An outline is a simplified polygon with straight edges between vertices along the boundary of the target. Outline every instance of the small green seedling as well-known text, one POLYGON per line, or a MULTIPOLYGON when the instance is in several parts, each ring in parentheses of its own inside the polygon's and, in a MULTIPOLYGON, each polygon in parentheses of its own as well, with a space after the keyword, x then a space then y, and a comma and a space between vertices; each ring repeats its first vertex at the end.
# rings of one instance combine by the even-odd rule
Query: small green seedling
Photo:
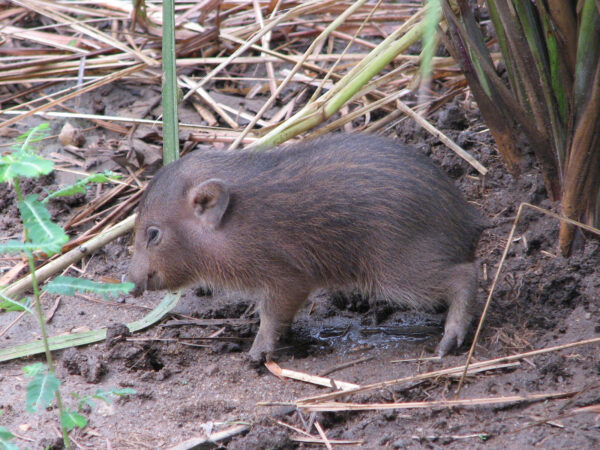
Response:
MULTIPOLYGON (((41 124, 16 139, 16 143, 11 152, 0 157, 0 182, 6 182, 13 186, 17 195, 19 211, 24 230, 24 241, 12 240, 0 244, 0 254, 9 253, 21 253, 26 255, 32 277, 33 293, 33 301, 28 298, 17 300, 12 299, 0 292, 0 310, 13 311, 25 311, 37 316, 45 349, 47 364, 37 363, 24 367, 25 375, 31 379, 27 386, 26 399, 26 408, 29 413, 48 408, 55 399, 59 411, 63 440, 66 448, 70 449, 68 432, 75 427, 84 428, 87 424, 87 419, 79 413, 83 404, 92 405, 91 398, 107 401, 111 396, 135 394, 132 389, 124 389, 98 392, 92 396, 86 397, 75 396, 80 400, 78 411, 71 411, 63 406, 60 391, 60 380, 55 376, 52 355, 49 349, 44 315, 40 303, 40 289, 35 276, 35 257, 49 257, 59 252, 70 239, 62 227, 51 220, 51 216, 45 205, 52 198, 77 194, 85 192, 90 183, 103 183, 113 181, 117 176, 109 172, 87 176, 74 184, 49 194, 46 198, 40 201, 36 193, 23 198, 19 182, 23 178, 34 178, 51 173, 54 167, 53 162, 40 156, 32 144, 44 139, 48 124, 41 124)), ((100 294, 106 298, 127 293, 134 287, 133 283, 109 284, 71 277, 59 276, 47 283, 43 290, 48 292, 63 295, 73 295, 77 292, 90 292, 100 294)), ((13 436, 5 427, 0 427, 0 450, 19 448, 11 442, 13 436)))

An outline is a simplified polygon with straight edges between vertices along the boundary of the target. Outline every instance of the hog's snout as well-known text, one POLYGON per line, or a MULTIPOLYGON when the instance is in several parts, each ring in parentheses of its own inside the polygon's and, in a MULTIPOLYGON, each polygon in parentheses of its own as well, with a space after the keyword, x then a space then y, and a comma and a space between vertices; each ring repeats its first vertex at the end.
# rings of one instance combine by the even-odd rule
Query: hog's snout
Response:
POLYGON ((135 283, 135 285, 134 289, 130 292, 134 297, 138 297, 142 295, 145 290, 145 286, 137 283, 135 283))
POLYGON ((142 295, 146 289, 147 285, 146 277, 138 278, 130 271, 126 278, 128 282, 132 282, 135 286, 133 290, 130 292, 134 297, 138 297, 142 295))
POLYGON ((141 264, 136 264, 135 258, 131 263, 127 277, 127 281, 134 283, 135 286, 131 293, 134 297, 138 297, 144 293, 148 286, 148 280, 149 276, 148 272, 145 267, 141 264))

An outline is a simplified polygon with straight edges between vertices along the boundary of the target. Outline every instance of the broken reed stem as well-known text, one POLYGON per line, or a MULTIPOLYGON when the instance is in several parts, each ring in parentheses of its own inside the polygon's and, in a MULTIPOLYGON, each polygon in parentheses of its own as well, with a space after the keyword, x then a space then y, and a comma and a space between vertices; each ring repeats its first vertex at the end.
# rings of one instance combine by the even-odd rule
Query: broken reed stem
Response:
POLYGON ((356 389, 360 387, 359 385, 329 378, 313 375, 303 372, 281 368, 278 364, 273 361, 267 361, 264 365, 272 374, 280 378, 288 378, 313 384, 344 391, 356 389))
POLYGON ((328 450, 333 450, 333 448, 326 435, 323 429, 317 420, 314 424, 324 444, 328 450))
POLYGON ((491 302, 492 296, 495 290, 502 268, 507 256, 510 246, 512 245, 514 234, 524 208, 527 207, 552 217, 560 221, 568 223, 577 226, 595 234, 600 236, 600 230, 585 224, 564 217, 529 203, 523 202, 520 205, 511 229, 497 270, 485 303, 467 358, 462 376, 457 389, 455 398, 458 398, 477 343, 491 302))

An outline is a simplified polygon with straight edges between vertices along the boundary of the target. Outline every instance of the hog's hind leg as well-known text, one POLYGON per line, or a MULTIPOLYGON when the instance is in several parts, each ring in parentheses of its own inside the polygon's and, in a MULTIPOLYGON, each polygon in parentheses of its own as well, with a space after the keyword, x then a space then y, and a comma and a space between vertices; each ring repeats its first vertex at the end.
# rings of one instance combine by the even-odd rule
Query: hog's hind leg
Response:
POLYGON ((478 310, 478 305, 476 297, 477 291, 477 275, 478 269, 475 262, 470 262, 457 265, 448 270, 447 281, 447 299, 449 306, 445 324, 445 328, 444 335, 438 347, 438 355, 443 356, 455 349, 458 349, 463 343, 471 325, 474 316, 478 310))

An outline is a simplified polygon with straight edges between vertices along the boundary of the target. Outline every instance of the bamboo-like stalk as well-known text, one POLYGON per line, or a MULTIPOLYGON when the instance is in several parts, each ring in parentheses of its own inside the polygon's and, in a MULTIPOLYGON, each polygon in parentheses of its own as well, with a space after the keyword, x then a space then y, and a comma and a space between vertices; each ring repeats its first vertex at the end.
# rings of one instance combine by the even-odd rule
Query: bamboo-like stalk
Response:
MULTIPOLYGON (((300 69, 302 61, 299 61, 289 73, 279 86, 274 94, 265 103, 257 113, 251 122, 247 126, 236 140, 230 147, 231 149, 235 149, 241 141, 256 124, 268 107, 270 107, 281 92, 287 85, 296 72, 300 69)), ((366 1, 364 0, 358 0, 342 14, 338 17, 320 34, 318 38, 314 40, 305 53, 304 58, 312 52, 312 50, 334 30, 359 7, 366 1)), ((284 140, 288 139, 293 136, 287 136, 284 140)), ((277 144, 284 141, 276 142, 277 144)))
POLYGON ((420 39, 424 28, 424 21, 416 24, 410 23, 405 24, 393 33, 381 43, 363 60, 351 71, 338 82, 334 88, 315 101, 307 105, 289 119, 274 129, 250 147, 254 148, 277 145, 313 127, 333 115, 345 103, 357 93, 361 88, 367 82, 401 52, 420 39), (409 26, 413 27, 406 31, 409 26))

